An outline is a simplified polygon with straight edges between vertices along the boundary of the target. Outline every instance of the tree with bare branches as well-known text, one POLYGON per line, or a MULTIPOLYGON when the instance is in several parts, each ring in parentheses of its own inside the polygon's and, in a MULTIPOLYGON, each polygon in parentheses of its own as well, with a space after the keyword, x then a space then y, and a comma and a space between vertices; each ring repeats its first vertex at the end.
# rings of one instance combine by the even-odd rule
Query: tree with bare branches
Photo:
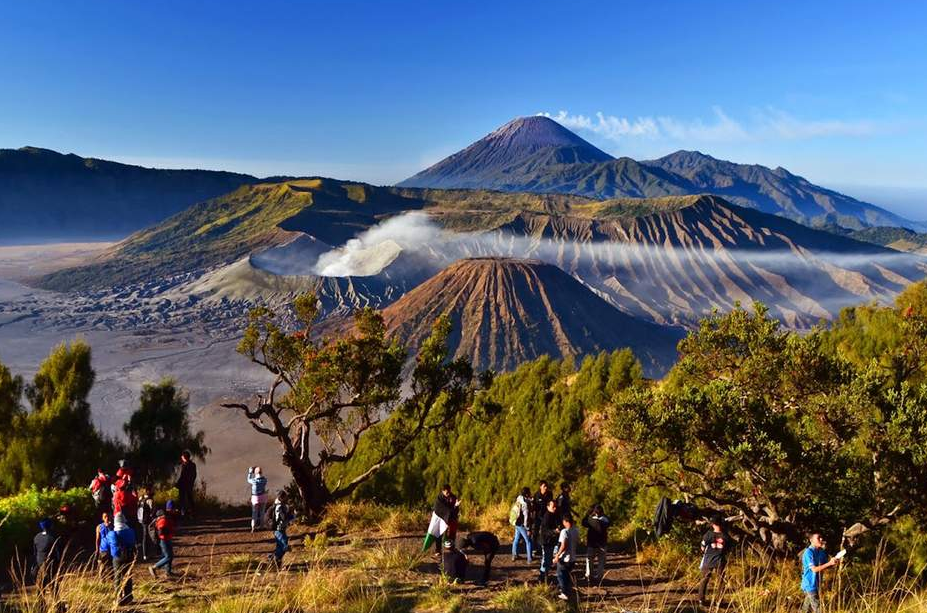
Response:
POLYGON ((221 406, 241 412, 258 433, 275 438, 281 446, 283 464, 288 467, 302 498, 305 514, 315 518, 330 502, 346 497, 421 435, 446 426, 461 413, 485 415, 488 407, 478 399, 491 382, 491 372, 476 376, 467 359, 448 360, 447 340, 452 326, 445 317, 436 322, 431 336, 421 346, 410 378, 403 377, 408 351, 395 339, 388 337, 381 314, 369 308, 356 313, 354 333, 335 339, 316 339, 311 330, 318 313, 316 296, 309 294, 296 298, 293 305, 298 330, 290 332, 280 327, 278 314, 263 306, 250 311, 249 322, 237 351, 268 371, 272 377, 268 390, 252 404, 226 403, 221 406), (373 429, 377 430, 375 455, 359 474, 330 483, 328 478, 331 467, 348 462, 356 453, 360 440, 373 429))

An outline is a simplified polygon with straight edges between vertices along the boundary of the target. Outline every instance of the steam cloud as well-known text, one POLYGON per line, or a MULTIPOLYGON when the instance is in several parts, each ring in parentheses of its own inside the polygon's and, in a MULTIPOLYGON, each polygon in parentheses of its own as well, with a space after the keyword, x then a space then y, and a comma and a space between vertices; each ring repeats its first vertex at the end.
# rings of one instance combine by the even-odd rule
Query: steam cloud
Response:
POLYGON ((400 252, 430 266, 432 274, 459 259, 488 256, 533 259, 552 264, 574 275, 599 295, 627 311, 661 322, 678 322, 714 306, 730 307, 735 299, 747 304, 754 298, 765 302, 801 327, 812 325, 818 318, 833 316, 840 308, 872 300, 889 301, 907 283, 924 276, 925 260, 912 254, 872 251, 844 253, 802 250, 720 249, 697 246, 684 248, 650 244, 613 242, 588 242, 534 237, 497 230, 477 233, 457 233, 442 229, 422 211, 398 215, 372 228, 344 246, 320 255, 313 269, 320 276, 367 276, 379 274, 393 263, 400 252))

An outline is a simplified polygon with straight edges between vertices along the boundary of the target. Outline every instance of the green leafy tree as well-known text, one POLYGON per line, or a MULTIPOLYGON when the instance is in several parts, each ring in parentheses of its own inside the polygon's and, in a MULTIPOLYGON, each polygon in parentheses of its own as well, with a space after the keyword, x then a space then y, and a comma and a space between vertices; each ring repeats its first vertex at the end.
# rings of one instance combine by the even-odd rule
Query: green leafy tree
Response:
POLYGON ((135 466, 139 466, 148 481, 164 483, 171 477, 180 455, 185 450, 189 450, 192 455, 201 459, 205 457, 209 450, 204 443, 204 431, 192 432, 188 415, 189 399, 187 392, 179 388, 173 379, 167 378, 156 384, 145 384, 141 390, 139 407, 123 427, 129 442, 128 452, 135 466))
POLYGON ((4 490, 11 494, 31 485, 64 487, 83 483, 91 477, 97 465, 115 446, 102 438, 92 424, 88 397, 95 378, 91 363, 91 348, 83 340, 58 345, 41 364, 32 382, 24 387, 20 379, 13 377, 4 369, 0 374, 0 408, 10 420, 10 426, 5 436, 8 443, 0 453, 0 472, 4 490), (29 404, 28 412, 19 408, 20 396, 23 391, 29 404))
POLYGON ((293 304, 298 330, 289 333, 280 327, 276 313, 264 307, 253 309, 238 351, 273 375, 268 391, 253 406, 231 402, 222 406, 243 412, 256 431, 276 439, 281 447, 283 464, 289 468, 309 516, 317 516, 330 502, 347 496, 422 435, 442 428, 461 413, 486 407, 474 402, 479 389, 490 382, 490 376, 475 377, 471 365, 464 359, 448 361, 447 339, 451 329, 448 319, 438 320, 429 339, 422 344, 406 392, 402 375, 407 352, 396 340, 387 337, 381 314, 367 308, 355 316, 355 332, 345 338, 313 340, 312 326, 317 314, 317 301, 314 295, 302 295, 293 304), (355 476, 331 483, 326 479, 331 468, 352 460, 366 432, 387 418, 379 442, 368 463, 355 476), (310 445, 319 446, 315 454, 310 445))
POLYGON ((927 392, 921 387, 887 385, 889 375, 875 363, 861 369, 831 350, 826 331, 817 330, 805 336, 783 331, 764 306, 756 303, 753 314, 739 307, 730 313, 708 317, 679 346, 681 358, 663 382, 637 386, 617 395, 610 421, 610 435, 621 448, 615 459, 621 470, 636 477, 639 483, 682 494, 730 513, 748 540, 780 551, 802 540, 802 532, 814 527, 843 528, 853 535, 883 524, 906 512, 918 512, 913 502, 924 487, 925 454, 922 436, 927 420, 927 392))
MULTIPOLYGON (((616 519, 621 516, 626 500, 626 483, 615 482, 613 473, 605 478, 593 478, 599 458, 601 418, 607 402, 616 392, 642 380, 641 367, 629 349, 585 357, 577 370, 572 364, 545 356, 523 364, 514 372, 497 375, 483 400, 502 409, 492 420, 476 420, 460 417, 429 436, 420 438, 356 491, 358 497, 390 503, 419 505, 428 502, 443 483, 450 483, 467 503, 467 508, 484 507, 512 499, 525 486, 534 488, 541 478, 556 484, 565 480, 573 483, 575 500, 581 505, 593 502, 605 502, 616 519)), ((358 472, 370 461, 370 447, 380 435, 374 428, 353 461, 342 468, 349 476, 358 472)), ((331 478, 342 476, 337 470, 331 478)))

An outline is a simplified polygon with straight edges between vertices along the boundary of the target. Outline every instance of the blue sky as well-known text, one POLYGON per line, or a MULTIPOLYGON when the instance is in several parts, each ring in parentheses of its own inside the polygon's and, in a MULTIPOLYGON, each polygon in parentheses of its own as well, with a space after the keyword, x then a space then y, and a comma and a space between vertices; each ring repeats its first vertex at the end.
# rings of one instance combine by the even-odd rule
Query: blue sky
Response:
POLYGON ((0 4, 0 147, 36 146, 154 166, 223 168, 259 174, 317 174, 385 183, 397 181, 480 137, 515 116, 547 112, 610 153, 648 159, 685 147, 736 161, 780 165, 821 184, 862 193, 909 216, 927 219, 927 3, 881 4, 850 2, 653 2, 467 2, 133 2, 105 0, 82 2, 32 0, 0 4))

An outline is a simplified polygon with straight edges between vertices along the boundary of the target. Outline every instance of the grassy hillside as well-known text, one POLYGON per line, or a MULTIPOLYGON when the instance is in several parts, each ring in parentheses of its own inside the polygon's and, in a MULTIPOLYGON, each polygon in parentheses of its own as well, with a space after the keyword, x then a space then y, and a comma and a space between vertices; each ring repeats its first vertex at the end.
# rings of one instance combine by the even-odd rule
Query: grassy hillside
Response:
POLYGON ((97 288, 142 281, 189 272, 235 261, 257 250, 282 244, 294 238, 294 232, 304 232, 329 245, 340 245, 391 215, 407 211, 425 209, 445 227, 458 231, 485 231, 503 226, 525 211, 603 219, 635 216, 691 204, 696 198, 643 200, 627 198, 599 201, 577 196, 458 190, 424 190, 376 187, 364 184, 314 178, 243 186, 228 194, 200 203, 150 228, 137 232, 87 266, 60 271, 42 278, 39 282, 42 287, 58 290, 97 288))

